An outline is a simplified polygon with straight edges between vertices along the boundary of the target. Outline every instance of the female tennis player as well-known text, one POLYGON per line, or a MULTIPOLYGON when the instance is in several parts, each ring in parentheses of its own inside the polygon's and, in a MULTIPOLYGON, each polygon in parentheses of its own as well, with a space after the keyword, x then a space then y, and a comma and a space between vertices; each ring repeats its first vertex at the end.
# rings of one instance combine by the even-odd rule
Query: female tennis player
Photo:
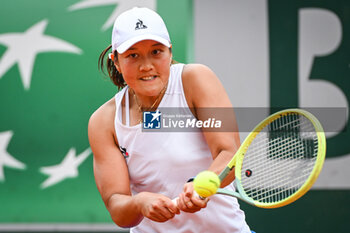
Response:
MULTIPOLYGON (((237 129, 232 132, 142 132, 143 111, 154 111, 162 107, 169 107, 189 109, 195 118, 200 120, 202 116, 199 113, 202 108, 232 107, 226 92, 215 74, 207 66, 196 64, 174 64, 172 57, 172 47, 168 32, 163 20, 156 12, 146 8, 133 8, 123 13, 116 19, 112 34, 112 44, 100 54, 99 65, 103 68, 106 62, 110 78, 120 90, 115 96, 94 112, 89 121, 89 140, 94 156, 94 173, 97 187, 114 222, 121 227, 129 227, 133 233, 140 232, 216 232, 245 233, 250 232, 244 214, 235 198, 219 195, 203 200, 194 195, 191 178, 203 170, 210 170, 219 174, 240 145, 237 129), (178 197, 176 204, 171 200, 178 197)), ((233 190, 232 182, 234 178, 232 175, 223 181, 222 186, 233 190)))

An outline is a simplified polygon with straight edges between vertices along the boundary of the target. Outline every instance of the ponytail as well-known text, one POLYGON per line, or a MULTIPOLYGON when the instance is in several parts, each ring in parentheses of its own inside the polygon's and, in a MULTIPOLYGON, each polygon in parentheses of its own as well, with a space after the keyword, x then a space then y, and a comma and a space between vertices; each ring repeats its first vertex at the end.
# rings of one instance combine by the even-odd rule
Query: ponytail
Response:
POLYGON ((121 73, 119 73, 114 64, 114 62, 116 62, 118 58, 118 56, 117 51, 114 51, 114 60, 110 59, 108 55, 108 51, 110 50, 112 46, 110 45, 105 49, 103 50, 99 57, 98 64, 99 70, 105 73, 105 65, 107 68, 108 75, 111 80, 118 88, 119 89, 121 89, 126 86, 126 84, 123 77, 121 73), (107 54, 107 58, 106 56, 107 54))

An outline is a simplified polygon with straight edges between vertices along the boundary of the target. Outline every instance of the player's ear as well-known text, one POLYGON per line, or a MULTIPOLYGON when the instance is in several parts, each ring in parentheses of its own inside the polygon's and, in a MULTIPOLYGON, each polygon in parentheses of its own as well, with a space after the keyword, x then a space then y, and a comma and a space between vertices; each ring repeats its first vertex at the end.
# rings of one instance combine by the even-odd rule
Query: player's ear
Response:
POLYGON ((169 49, 170 53, 170 66, 171 66, 173 59, 172 46, 171 44, 169 49))
POLYGON ((114 62, 114 64, 118 72, 121 73, 119 65, 117 62, 114 62))
POLYGON ((120 65, 119 64, 118 60, 114 60, 114 64, 118 72, 121 73, 120 65))
POLYGON ((109 56, 108 54, 110 61, 111 59, 114 63, 114 65, 119 73, 121 73, 120 70, 119 64, 117 58, 115 61, 115 55, 113 53, 109 53, 109 56))

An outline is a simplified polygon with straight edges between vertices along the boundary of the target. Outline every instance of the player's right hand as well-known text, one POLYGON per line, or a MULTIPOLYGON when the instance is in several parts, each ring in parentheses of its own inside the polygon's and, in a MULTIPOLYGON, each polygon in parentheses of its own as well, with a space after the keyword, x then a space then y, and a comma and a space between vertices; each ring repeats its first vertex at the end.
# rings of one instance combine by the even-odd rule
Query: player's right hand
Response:
POLYGON ((206 207, 209 200, 209 198, 204 199, 200 199, 197 193, 197 195, 196 196, 193 188, 193 184, 191 181, 190 183, 186 183, 184 186, 183 191, 176 200, 178 208, 182 211, 190 213, 194 213, 201 210, 201 209, 206 207))

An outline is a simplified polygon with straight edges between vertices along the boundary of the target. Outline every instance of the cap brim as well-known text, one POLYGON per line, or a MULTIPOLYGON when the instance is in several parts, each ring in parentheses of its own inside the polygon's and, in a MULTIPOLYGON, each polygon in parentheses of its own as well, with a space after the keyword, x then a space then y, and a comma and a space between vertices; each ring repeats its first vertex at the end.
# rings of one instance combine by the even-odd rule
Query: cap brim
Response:
POLYGON ((134 37, 126 41, 120 45, 116 48, 117 52, 121 54, 125 52, 127 50, 133 45, 141 41, 146 40, 153 40, 158 42, 170 48, 171 46, 170 42, 167 40, 159 36, 155 35, 148 34, 144 34, 136 37, 134 37))

